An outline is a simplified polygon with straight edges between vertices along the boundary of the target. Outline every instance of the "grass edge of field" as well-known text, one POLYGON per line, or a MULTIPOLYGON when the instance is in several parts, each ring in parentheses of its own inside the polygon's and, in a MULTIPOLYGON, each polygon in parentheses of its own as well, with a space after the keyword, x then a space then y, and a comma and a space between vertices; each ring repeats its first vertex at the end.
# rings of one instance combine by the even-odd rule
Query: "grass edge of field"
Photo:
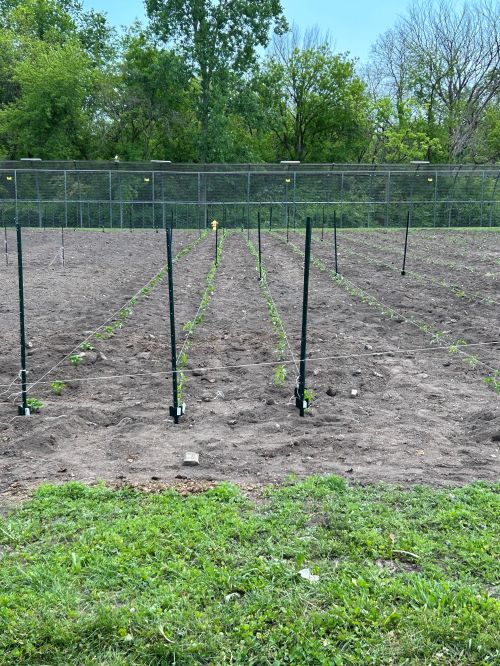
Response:
POLYGON ((499 570, 493 554, 498 550, 499 485, 477 482, 463 487, 437 490, 422 485, 407 489, 381 484, 370 486, 349 485, 338 477, 311 477, 303 481, 288 479, 284 484, 245 491, 229 483, 199 485, 196 495, 170 488, 154 494, 131 488, 113 490, 102 484, 91 487, 76 483, 40 487, 34 496, 0 521, 0 656, 5 664, 84 664, 99 663, 103 665, 180 663, 427 664, 493 664, 500 655, 494 650, 499 621, 498 588, 499 570), (320 579, 316 582, 302 579, 298 572, 306 567, 320 579))

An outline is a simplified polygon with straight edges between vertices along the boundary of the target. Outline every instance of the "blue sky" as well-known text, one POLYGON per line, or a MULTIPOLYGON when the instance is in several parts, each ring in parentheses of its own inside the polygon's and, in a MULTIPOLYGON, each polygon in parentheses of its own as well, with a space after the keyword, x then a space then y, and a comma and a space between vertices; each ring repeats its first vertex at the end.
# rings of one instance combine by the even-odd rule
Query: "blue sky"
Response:
MULTIPOLYGON (((285 14, 290 22, 294 22, 303 29, 317 25, 324 31, 329 30, 337 51, 343 52, 347 51, 364 62, 368 57, 370 46, 379 34, 392 26, 398 15, 403 14, 408 2, 404 0, 282 0, 285 14)), ((84 0, 85 8, 92 8, 106 13, 111 23, 118 26, 131 24, 136 17, 144 21, 145 15, 143 0, 84 0)))

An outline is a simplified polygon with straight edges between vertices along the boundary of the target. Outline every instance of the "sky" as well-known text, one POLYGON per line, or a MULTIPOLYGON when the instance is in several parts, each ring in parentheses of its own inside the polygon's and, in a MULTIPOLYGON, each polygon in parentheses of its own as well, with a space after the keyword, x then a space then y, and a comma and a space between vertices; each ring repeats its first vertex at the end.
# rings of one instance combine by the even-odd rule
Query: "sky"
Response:
MULTIPOLYGON (((349 53, 364 63, 368 59, 370 47, 379 34, 391 27, 399 15, 403 13, 407 4, 404 0, 281 0, 288 22, 297 24, 302 30, 317 25, 324 31, 330 32, 336 51, 349 53)), ((144 0, 84 0, 84 7, 106 13, 111 24, 118 26, 130 25, 136 18, 145 21, 144 0)))

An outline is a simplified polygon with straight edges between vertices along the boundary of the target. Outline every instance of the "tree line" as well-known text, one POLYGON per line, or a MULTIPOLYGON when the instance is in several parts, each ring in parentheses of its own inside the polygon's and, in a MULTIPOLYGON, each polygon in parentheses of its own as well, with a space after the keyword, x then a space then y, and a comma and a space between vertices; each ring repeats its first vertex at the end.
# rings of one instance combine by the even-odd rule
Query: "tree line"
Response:
POLYGON ((87 11, 77 0, 0 0, 0 159, 35 157, 46 159, 105 159, 136 160, 167 159, 177 162, 274 162, 287 159, 305 162, 401 162, 424 159, 434 163, 493 163, 500 158, 500 5, 498 0, 480 0, 459 5, 448 0, 418 0, 373 44, 368 62, 362 65, 348 53, 336 53, 329 36, 314 28, 303 32, 287 22, 280 0, 145 0, 147 25, 135 24, 119 35, 100 12, 87 11))

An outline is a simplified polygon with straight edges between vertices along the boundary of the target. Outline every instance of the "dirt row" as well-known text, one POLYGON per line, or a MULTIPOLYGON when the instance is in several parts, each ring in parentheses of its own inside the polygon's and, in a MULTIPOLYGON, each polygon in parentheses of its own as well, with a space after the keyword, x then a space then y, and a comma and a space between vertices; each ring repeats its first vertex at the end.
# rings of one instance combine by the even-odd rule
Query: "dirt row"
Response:
MULTIPOLYGON (((288 474, 336 473, 364 482, 380 480, 402 483, 456 484, 475 479, 497 479, 500 432, 500 399, 482 383, 480 375, 452 356, 439 352, 399 352, 428 346, 428 337, 401 321, 387 318, 334 283, 328 274, 313 268, 310 286, 308 388, 314 392, 313 408, 305 418, 300 418, 292 400, 297 372, 289 352, 285 387, 276 387, 273 364, 277 341, 258 280, 254 258, 249 254, 244 235, 237 233, 227 236, 212 298, 202 324, 196 329, 189 355, 184 397, 188 410, 178 426, 167 416, 171 398, 171 378, 169 373, 168 307, 166 289, 158 288, 138 304, 123 330, 95 347, 95 360, 78 368, 74 379, 101 378, 90 382, 69 381, 60 398, 47 391, 41 397, 47 405, 39 416, 17 419, 0 432, 0 484, 4 491, 32 486, 44 480, 78 479, 90 482, 99 479, 124 482, 172 481, 177 478, 226 479, 247 483, 278 481, 288 474), (200 452, 200 466, 189 468, 181 466, 185 451, 200 452), (350 398, 352 388, 360 391, 357 399, 350 398)), ((294 357, 299 355, 303 262, 282 239, 266 234, 262 251, 271 291, 286 330, 294 357)), ((174 267, 179 348, 182 344, 183 324, 195 317, 214 255, 212 235, 174 267)), ((387 275, 372 273, 369 283, 387 298, 395 293, 387 275)), ((434 311, 448 318, 457 313, 454 300, 441 295, 434 311)), ((420 308, 418 290, 411 289, 405 284, 406 306, 420 308)))
MULTIPOLYGON (((375 248, 371 250, 357 241, 343 238, 338 245, 339 272, 357 286, 406 317, 414 317, 432 328, 444 333, 441 344, 450 344, 458 340, 464 340, 469 343, 485 343, 498 340, 498 304, 483 300, 488 294, 493 298, 499 295, 493 290, 489 291, 485 289, 476 297, 469 290, 466 296, 459 296, 451 289, 439 283, 446 282, 446 268, 434 265, 429 273, 434 280, 420 279, 410 271, 403 277, 400 272, 400 264, 389 263, 383 251, 375 248)), ((483 347, 471 348, 471 352, 493 369, 500 368, 500 345, 487 345, 483 347)), ((315 235, 313 245, 315 255, 333 268, 332 244, 326 241, 322 241, 315 235)), ((291 240, 299 245, 303 244, 303 234, 291 235, 291 240)), ((482 374, 488 374, 489 370, 485 367, 482 374)), ((432 336, 427 336, 428 343, 432 336)))

